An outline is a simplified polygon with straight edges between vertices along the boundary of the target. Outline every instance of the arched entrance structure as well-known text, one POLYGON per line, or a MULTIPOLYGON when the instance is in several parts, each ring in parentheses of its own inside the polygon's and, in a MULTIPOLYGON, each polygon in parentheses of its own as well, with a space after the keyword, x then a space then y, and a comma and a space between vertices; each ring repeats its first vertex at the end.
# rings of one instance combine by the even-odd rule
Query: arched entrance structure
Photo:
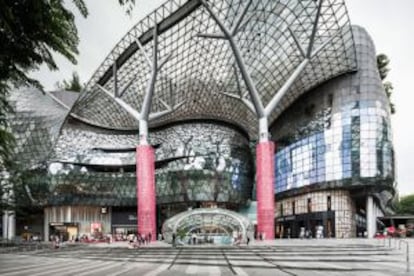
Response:
POLYGON ((254 228, 249 219, 235 212, 229 210, 217 208, 200 208, 180 213, 165 221, 163 225, 162 230, 164 237, 167 242, 172 242, 172 233, 176 233, 177 237, 185 241, 187 241, 193 233, 196 233, 199 241, 215 243, 226 243, 230 242, 231 238, 235 234, 242 237, 242 241, 246 240, 247 236, 252 237, 254 228))

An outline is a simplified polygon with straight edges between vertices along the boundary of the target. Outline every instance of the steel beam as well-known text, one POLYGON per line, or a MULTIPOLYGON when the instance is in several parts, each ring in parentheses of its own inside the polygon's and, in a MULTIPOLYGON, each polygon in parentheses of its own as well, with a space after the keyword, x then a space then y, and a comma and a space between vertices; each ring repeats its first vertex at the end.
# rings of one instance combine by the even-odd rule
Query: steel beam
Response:
POLYGON ((291 29, 289 26, 288 29, 290 33, 294 40, 294 41, 302 56, 304 59, 306 56, 306 55, 305 51, 300 43, 299 39, 297 38, 295 34, 291 29))
POLYGON ((117 70, 116 63, 114 63, 112 67, 113 67, 113 71, 114 85, 113 84, 114 89, 114 93, 115 97, 119 97, 118 84, 117 74, 117 70))
POLYGON ((139 39, 135 39, 135 41, 139 49, 142 53, 143 54, 145 59, 146 59, 147 63, 151 68, 152 64, 151 60, 145 51, 144 47, 143 46, 140 42, 139 39))
POLYGON ((306 57, 299 65, 290 76, 288 79, 273 97, 266 107, 264 112, 266 117, 270 116, 271 113, 280 101, 297 78, 299 75, 304 69, 309 62, 310 60, 306 57))
POLYGON ((233 26, 231 31, 230 32, 232 36, 236 35, 243 20, 252 2, 252 0, 249 0, 246 6, 243 11, 240 15, 236 20, 236 22, 233 26))
POLYGON ((319 54, 319 52, 325 48, 340 32, 341 34, 341 30, 340 30, 334 35, 330 37, 317 48, 312 53, 310 58, 312 59, 314 57, 319 54))
POLYGON ((155 88, 155 84, 157 76, 158 68, 158 39, 157 28, 154 27, 153 39, 154 43, 153 50, 153 56, 151 68, 151 75, 147 85, 146 93, 145 94, 141 109, 141 118, 145 120, 147 120, 149 115, 151 105, 155 88))
POLYGON ((229 93, 223 92, 219 92, 219 94, 221 94, 230 98, 233 98, 242 101, 250 111, 254 114, 256 114, 256 111, 254 105, 248 100, 237 95, 229 93))
POLYGON ((123 96, 123 95, 129 88, 133 83, 135 79, 133 77, 125 86, 121 91, 118 96, 119 98, 123 96))
POLYGON ((234 40, 232 33, 229 31, 211 9, 207 2, 205 0, 201 0, 206 9, 210 15, 218 25, 228 40, 231 48, 233 52, 235 59, 240 71, 243 78, 250 93, 251 98, 253 102, 257 116, 261 118, 265 116, 264 112, 264 108, 258 92, 254 83, 250 76, 250 74, 248 71, 239 48, 234 40))
POLYGON ((51 93, 47 91, 44 91, 44 93, 48 96, 54 101, 60 105, 64 108, 68 110, 72 109, 68 106, 66 104, 56 97, 51 93))
POLYGON ((319 0, 319 4, 318 6, 316 15, 312 31, 309 44, 308 47, 306 57, 309 58, 310 58, 312 51, 312 49, 314 44, 314 40, 315 38, 318 25, 321 11, 323 0, 319 0))
MULTIPOLYGON (((180 22, 185 19, 193 12, 198 9, 201 5, 201 0, 190 0, 177 10, 167 17, 162 21, 158 25, 158 33, 159 35, 163 33, 180 22)), ((131 43, 131 45, 123 51, 121 55, 117 58, 115 62, 118 69, 122 67, 128 60, 138 49, 138 45, 135 43, 131 43)), ((142 34, 138 39, 142 45, 145 45, 153 39, 153 29, 149 29, 149 30, 142 34)), ((108 69, 102 76, 97 83, 101 85, 105 85, 108 80, 112 77, 112 69, 108 67, 108 69)))
POLYGON ((126 111, 136 120, 138 121, 142 120, 141 114, 134 108, 130 105, 121 99, 119 98, 117 98, 106 89, 100 85, 97 85, 97 87, 116 102, 126 111))
POLYGON ((226 37, 220 34, 207 34, 209 33, 201 34, 201 33, 196 35, 199 37, 205 38, 216 39, 227 39, 226 37))

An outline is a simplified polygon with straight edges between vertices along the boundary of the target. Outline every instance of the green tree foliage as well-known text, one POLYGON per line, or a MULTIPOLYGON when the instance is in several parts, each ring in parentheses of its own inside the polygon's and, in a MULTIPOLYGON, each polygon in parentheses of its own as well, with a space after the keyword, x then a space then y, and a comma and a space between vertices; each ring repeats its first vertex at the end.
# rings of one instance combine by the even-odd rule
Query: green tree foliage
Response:
MULTIPOLYGON (((28 76, 28 72, 38 69, 40 65, 45 64, 52 70, 58 69, 51 52, 57 52, 75 64, 79 39, 73 12, 65 6, 65 0, 0 0, 0 162, 10 158, 10 148, 12 148, 13 140, 12 136, 8 130, 6 116, 11 110, 7 102, 7 95, 10 88, 14 86, 31 85, 42 88, 38 81, 28 76)), ((88 16, 88 10, 83 0, 71 0, 84 18, 88 16)), ((119 4, 127 7, 127 13, 131 12, 136 0, 118 0, 119 4)))
POLYGON ((390 101, 390 108, 391 114, 395 114, 395 112, 396 112, 394 103, 391 102, 391 96, 393 92, 393 88, 394 90, 392 83, 388 81, 384 81, 386 82, 383 82, 384 89, 387 96, 390 101))
MULTIPOLYGON (((67 1, 61 0, 0 0, 0 209, 3 209, 1 199, 9 193, 10 185, 23 182, 16 178, 21 174, 12 159, 12 154, 15 143, 8 124, 6 114, 13 112, 7 101, 9 90, 13 87, 33 85, 41 89, 43 88, 38 81, 29 77, 28 73, 39 68, 41 64, 46 64, 50 70, 58 70, 52 53, 59 53, 70 61, 75 64, 79 40, 77 29, 75 25, 75 15, 67 6, 67 1)), ((83 17, 87 17, 88 10, 83 0, 71 0, 83 17)), ((131 12, 136 0, 117 0, 120 4, 127 7, 127 13, 131 12)), ((73 76, 70 87, 77 91, 80 85, 78 76, 73 76)), ((11 189, 16 190, 16 186, 11 189)))
POLYGON ((380 76, 381 80, 384 80, 387 76, 390 69, 388 66, 390 62, 390 61, 387 55, 383 54, 378 54, 377 57, 377 66, 380 76))
POLYGON ((410 214, 414 215, 414 194, 413 194, 406 196, 402 197, 398 203, 397 202, 397 207, 396 209, 398 214, 410 214))
POLYGON ((72 79, 71 79, 67 81, 65 80, 61 83, 58 82, 55 86, 59 89, 77 92, 80 92, 82 89, 82 85, 80 82, 79 75, 75 72, 73 72, 72 75, 72 79))
POLYGON ((384 89, 390 103, 390 110, 391 114, 395 114, 396 110, 393 102, 392 104, 391 97, 393 91, 393 87, 392 83, 388 81, 384 81, 386 78, 390 70, 389 65, 390 61, 387 55, 383 54, 378 54, 377 57, 377 66, 380 77, 383 82, 384 89))
MULTIPOLYGON (((10 209, 14 200, 10 198, 18 191, 21 183, 19 169, 13 161, 12 155, 14 144, 13 136, 10 131, 6 115, 13 111, 7 101, 10 88, 25 85, 33 85, 41 89, 40 83, 28 75, 29 71, 38 69, 40 65, 45 64, 52 70, 56 70, 57 66, 51 52, 59 53, 73 63, 77 63, 75 57, 78 53, 77 47, 79 40, 74 20, 76 16, 64 4, 64 0, 0 0, 0 175, 0 192, 1 198, 0 209, 10 209), (15 192, 10 194, 10 188, 15 192)), ((74 4, 83 16, 87 16, 88 12, 83 0, 73 0, 74 4)))
POLYGON ((133 9, 135 4, 135 0, 118 0, 120 4, 121 5, 126 7, 126 12, 127 14, 131 14, 131 13, 133 9))
MULTIPOLYGON (((0 0, 0 105, 0 160, 3 160, 3 165, 9 161, 13 141, 12 136, 9 132, 6 115, 11 109, 7 102, 7 95, 10 88, 14 86, 31 85, 41 88, 40 82, 29 77, 28 72, 39 68, 40 65, 45 64, 52 70, 56 70, 57 66, 51 52, 56 52, 62 55, 72 62, 76 63, 75 55, 79 53, 77 47, 79 40, 74 20, 74 15, 64 4, 64 0, 0 0)), ((83 16, 87 16, 88 12, 83 0, 73 0, 73 2, 83 16)))

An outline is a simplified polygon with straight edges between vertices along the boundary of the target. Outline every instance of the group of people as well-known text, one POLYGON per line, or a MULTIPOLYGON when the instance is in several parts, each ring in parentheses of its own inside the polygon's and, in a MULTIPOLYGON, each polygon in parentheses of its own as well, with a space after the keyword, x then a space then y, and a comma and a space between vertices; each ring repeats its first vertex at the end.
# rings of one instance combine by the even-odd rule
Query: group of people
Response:
MULTIPOLYGON (((188 244, 197 245, 195 244, 202 243, 213 243, 213 238, 210 239, 206 236, 204 236, 204 240, 197 235, 198 234, 194 232, 190 234, 192 235, 187 236, 188 240, 188 244)), ((232 239, 231 237, 231 243, 234 245, 241 245, 243 241, 243 236, 241 233, 235 232, 234 231, 232 239)), ((172 246, 175 247, 178 245, 183 245, 185 244, 182 240, 177 238, 177 235, 174 231, 172 234, 172 246)), ((247 235, 245 241, 248 246, 252 238, 248 235, 247 235)))
POLYGON ((133 246, 134 248, 139 247, 142 245, 148 245, 152 240, 152 235, 150 231, 148 234, 142 233, 144 234, 138 233, 136 234, 138 235, 132 234, 128 235, 128 238, 129 244, 133 246))
MULTIPOLYGON (((198 243, 198 237, 196 233, 192 233, 190 239, 188 240, 188 244, 192 244, 194 245, 198 243)), ((174 231, 172 234, 172 243, 173 247, 176 247, 177 244, 185 244, 180 240, 179 242, 177 239, 177 235, 174 231)))

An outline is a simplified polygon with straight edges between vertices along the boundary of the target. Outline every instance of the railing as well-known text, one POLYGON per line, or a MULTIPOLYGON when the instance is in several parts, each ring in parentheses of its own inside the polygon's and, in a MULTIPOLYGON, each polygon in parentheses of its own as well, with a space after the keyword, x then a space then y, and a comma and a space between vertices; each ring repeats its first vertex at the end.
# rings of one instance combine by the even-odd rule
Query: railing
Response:
POLYGON ((405 243, 406 245, 406 266, 407 264, 406 271, 409 272, 410 272, 410 259, 409 255, 410 257, 409 251, 410 253, 409 246, 409 242, 408 242, 404 240, 399 240, 399 241, 398 245, 399 244, 398 248, 401 249, 401 243, 405 243))
POLYGON ((50 249, 51 247, 52 246, 48 243, 38 242, 28 242, 22 241, 19 239, 14 239, 12 240, 9 239, 5 240, 0 240, 0 254, 3 253, 11 253, 24 252, 41 250, 46 249, 50 249))
POLYGON ((394 245, 397 250, 397 241, 398 243, 398 249, 401 250, 401 245, 402 243, 406 244, 406 271, 409 272, 410 272, 410 255, 409 242, 408 242, 405 240, 397 239, 389 237, 390 238, 386 239, 384 237, 382 246, 385 247, 388 239, 388 246, 390 248, 392 248, 392 240, 394 240, 394 245))

